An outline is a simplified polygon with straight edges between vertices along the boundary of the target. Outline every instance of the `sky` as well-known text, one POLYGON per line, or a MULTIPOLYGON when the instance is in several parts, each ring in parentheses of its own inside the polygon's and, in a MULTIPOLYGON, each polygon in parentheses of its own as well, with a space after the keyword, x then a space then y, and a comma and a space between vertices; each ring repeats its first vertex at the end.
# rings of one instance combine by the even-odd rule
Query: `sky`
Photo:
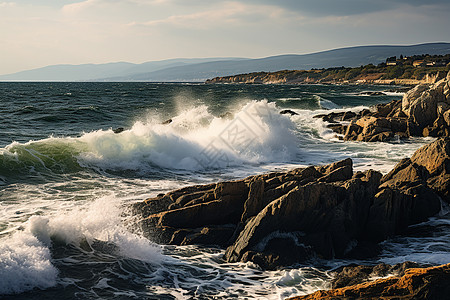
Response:
POLYGON ((366 45, 406 45, 430 42, 450 42, 450 0, 243 0, 229 1, 207 0, 87 0, 83 1, 69 0, 18 0, 0 1, 0 75, 56 64, 103 63, 125 61, 134 63, 175 58, 226 57, 244 57, 255 58, 283 54, 303 54, 344 47, 366 45))

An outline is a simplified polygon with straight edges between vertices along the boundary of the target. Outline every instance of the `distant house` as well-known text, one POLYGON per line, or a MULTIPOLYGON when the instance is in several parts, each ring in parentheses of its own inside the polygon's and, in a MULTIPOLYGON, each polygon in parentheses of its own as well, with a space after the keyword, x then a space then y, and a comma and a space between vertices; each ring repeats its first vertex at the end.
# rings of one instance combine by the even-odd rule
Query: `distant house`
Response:
POLYGON ((395 61, 387 61, 386 64, 388 66, 396 66, 397 64, 397 62, 395 61))
POLYGON ((424 61, 422 60, 417 60, 413 62, 413 66, 416 67, 422 67, 426 65, 424 61))

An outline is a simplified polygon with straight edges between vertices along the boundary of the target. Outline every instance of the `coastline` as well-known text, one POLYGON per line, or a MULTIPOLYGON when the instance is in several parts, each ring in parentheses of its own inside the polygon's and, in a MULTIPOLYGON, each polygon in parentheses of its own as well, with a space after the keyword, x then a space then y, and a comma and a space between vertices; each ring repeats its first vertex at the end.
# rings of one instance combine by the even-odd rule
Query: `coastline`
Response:
POLYGON ((441 138, 417 150, 411 158, 402 160, 386 175, 372 170, 353 173, 351 159, 327 165, 294 169, 285 173, 279 172, 247 177, 241 180, 182 188, 134 205, 135 214, 142 216, 141 223, 145 236, 162 244, 175 245, 214 245, 227 248, 224 258, 225 262, 253 262, 264 270, 272 270, 304 262, 316 255, 322 259, 341 258, 368 258, 378 255, 378 243, 391 237, 403 234, 409 226, 423 222, 441 211, 441 200, 450 203, 447 186, 450 166, 450 138, 441 138))
MULTIPOLYGON (((446 67, 438 70, 426 70, 422 78, 419 79, 410 77, 404 78, 384 78, 386 73, 375 73, 363 74, 358 71, 350 76, 341 74, 333 69, 321 70, 311 70, 307 71, 301 70, 288 70, 273 72, 258 72, 211 78, 205 81, 206 84, 294 84, 329 84, 333 85, 352 84, 396 85, 414 86, 420 84, 433 84, 446 77, 447 71, 446 67)), ((352 73, 353 69, 345 70, 344 74, 352 73)))
MULTIPOLYGON (((162 244, 216 246, 227 249, 223 258, 227 263, 252 262, 264 270, 274 270, 307 261, 316 255, 322 259, 363 259, 377 256, 379 252, 378 243, 392 237, 404 234, 409 226, 423 222, 442 211, 441 201, 450 203, 449 187, 450 177, 450 140, 446 130, 444 136, 419 149, 409 158, 402 159, 389 173, 383 175, 377 171, 353 172, 352 161, 348 159, 322 166, 311 166, 284 172, 276 172, 248 177, 240 180, 187 187, 167 193, 134 205, 135 214, 143 216, 140 222, 145 236, 162 244)), ((404 97, 404 101, 411 103, 419 102, 418 107, 425 107, 423 103, 447 101, 449 75, 433 85, 419 85, 404 97), (425 92, 433 96, 424 97, 425 92)), ((372 116, 375 126, 364 124, 363 137, 357 141, 379 141, 374 136, 388 136, 378 130, 381 116, 372 116)), ((343 295, 319 292, 307 299, 325 299, 343 295)), ((379 114, 386 105, 391 108, 385 114, 391 114, 400 100, 377 107, 379 114)), ((441 118, 445 110, 441 109, 430 119, 441 118)), ((442 271, 446 279, 448 265, 435 268, 442 271)), ((426 128, 427 124, 421 123, 413 119, 414 126, 426 128)), ((427 276, 427 270, 423 271, 411 271, 404 276, 409 276, 415 272, 427 276)), ((395 297, 402 293, 402 288, 392 291, 395 297)), ((406 289, 413 290, 418 288, 409 284, 406 289)), ((373 283, 384 286, 386 280, 373 283)), ((438 279, 431 284, 440 284, 438 279)), ((355 115, 360 119, 368 117, 355 115)))

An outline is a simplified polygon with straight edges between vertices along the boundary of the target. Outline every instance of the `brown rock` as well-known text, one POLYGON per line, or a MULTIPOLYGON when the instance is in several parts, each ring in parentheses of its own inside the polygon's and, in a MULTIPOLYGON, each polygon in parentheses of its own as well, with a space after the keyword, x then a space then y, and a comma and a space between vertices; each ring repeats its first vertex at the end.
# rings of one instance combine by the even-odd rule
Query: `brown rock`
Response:
POLYGON ((406 270, 412 268, 416 268, 420 267, 419 264, 412 262, 404 262, 393 266, 382 263, 374 266, 362 265, 356 265, 354 264, 338 268, 338 269, 332 271, 333 275, 332 286, 333 289, 340 288, 357 284, 370 281, 373 277, 385 277, 389 275, 404 276, 406 270))
MULTIPOLYGON (((265 238, 276 232, 303 232, 306 236, 296 236, 295 244, 305 244, 324 257, 330 257, 330 255, 343 256, 351 240, 359 236, 366 220, 371 198, 377 189, 381 176, 378 172, 370 171, 360 178, 349 179, 341 185, 334 183, 313 182, 302 186, 298 186, 286 194, 273 201, 268 205, 254 218, 247 223, 234 244, 227 249, 225 257, 228 261, 240 261, 246 252, 250 251, 265 238)), ((342 172, 349 165, 339 166, 346 163, 342 162, 334 165, 320 168, 328 176, 337 171, 342 172)), ((264 247, 261 251, 273 255, 282 255, 264 247)), ((300 261, 306 257, 296 257, 296 261, 300 261)))
POLYGON ((450 264, 440 266, 427 268, 413 268, 406 271, 404 276, 400 277, 390 277, 377 280, 327 291, 319 291, 309 295, 290 298, 298 300, 321 299, 386 299, 429 299, 434 300, 447 299, 450 292, 450 285, 447 283, 450 282, 450 264))
POLYGON ((432 176, 443 173, 446 174, 450 174, 450 138, 440 138, 434 142, 423 147, 419 149, 415 152, 411 158, 411 162, 426 168, 430 174, 432 176))
POLYGON ((215 227, 211 226, 202 228, 200 231, 197 230, 185 235, 182 241, 176 243, 172 242, 172 244, 181 245, 190 245, 194 244, 201 245, 214 245, 224 247, 228 245, 233 234, 235 230, 235 226, 230 225, 228 226, 215 227))
POLYGON ((234 224, 238 223, 243 211, 244 200, 241 195, 237 196, 226 195, 216 200, 211 201, 177 209, 167 211, 148 217, 151 218, 158 218, 158 226, 178 228, 196 228, 207 225, 230 224, 234 224))
POLYGON ((346 132, 345 130, 344 140, 348 141, 349 140, 355 140, 358 135, 362 132, 362 127, 356 124, 352 121, 347 127, 346 132))
POLYGON ((263 207, 269 203, 263 202, 264 190, 264 181, 262 178, 258 178, 258 179, 250 183, 248 197, 244 204, 244 211, 241 218, 241 221, 244 222, 249 218, 257 214, 263 207))

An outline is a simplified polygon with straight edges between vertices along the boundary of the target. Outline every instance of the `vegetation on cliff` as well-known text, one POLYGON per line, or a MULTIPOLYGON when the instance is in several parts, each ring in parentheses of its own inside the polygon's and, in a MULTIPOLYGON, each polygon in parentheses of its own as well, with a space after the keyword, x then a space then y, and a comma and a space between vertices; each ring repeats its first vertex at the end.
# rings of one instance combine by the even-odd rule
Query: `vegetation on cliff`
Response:
POLYGON ((263 84, 278 83, 289 83, 293 84, 300 83, 389 83, 391 82, 409 84, 417 84, 421 82, 434 83, 443 77, 450 69, 450 53, 444 56, 436 55, 435 56, 425 55, 398 58, 394 57, 388 58, 385 63, 382 63, 376 66, 371 64, 354 68, 346 67, 337 67, 325 69, 297 70, 285 70, 274 72, 258 72, 222 77, 217 77, 206 81, 206 83, 259 83, 263 84))

